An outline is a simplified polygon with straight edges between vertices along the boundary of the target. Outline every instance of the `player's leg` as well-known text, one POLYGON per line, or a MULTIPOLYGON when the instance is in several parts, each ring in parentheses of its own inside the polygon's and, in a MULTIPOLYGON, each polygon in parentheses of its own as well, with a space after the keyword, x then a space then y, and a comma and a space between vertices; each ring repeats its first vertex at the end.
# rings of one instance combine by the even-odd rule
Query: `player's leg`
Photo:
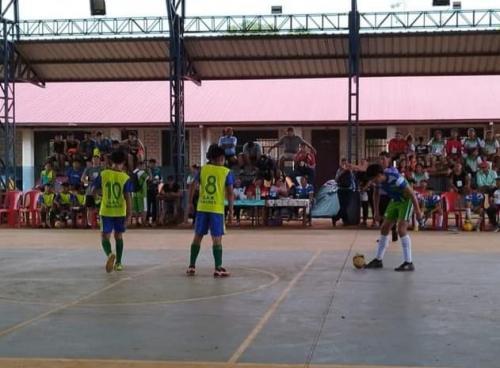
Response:
POLYGON ((114 229, 114 235, 116 247, 116 261, 113 268, 117 271, 123 271, 122 261, 124 246, 123 234, 126 232, 126 217, 113 217, 114 229))
POLYGON ((467 202, 465 206, 466 217, 466 221, 470 221, 472 217, 472 206, 470 202, 467 202))
POLYGON ((480 231, 481 226, 484 214, 484 209, 481 207, 483 206, 477 206, 474 210, 475 213, 478 214, 479 217, 477 221, 474 229, 476 230, 474 231, 480 231))
POLYGON ((390 240, 389 235, 393 226, 397 220, 397 208, 394 202, 390 201, 385 211, 384 218, 381 228, 381 234, 376 247, 375 258, 364 267, 370 269, 383 267, 383 262, 382 262, 385 252, 390 240))
POLYGON ((437 208, 432 212, 436 214, 438 218, 437 225, 439 230, 441 230, 443 226, 444 214, 443 209, 441 208, 437 208))
POLYGON ((412 256, 412 248, 411 239, 407 232, 409 223, 413 209, 411 201, 409 199, 403 202, 399 202, 397 205, 398 213, 398 231, 400 238, 402 247, 403 255, 403 263, 399 267, 395 268, 395 271, 414 271, 412 256))
POLYGON ((222 258, 223 254, 222 245, 222 237, 225 233, 225 220, 223 214, 216 214, 212 213, 209 217, 210 218, 209 225, 212 238, 212 247, 215 267, 214 272, 214 277, 227 277, 231 275, 226 269, 222 267, 222 258))
POLYGON ((106 254, 107 259, 105 267, 107 273, 109 273, 113 270, 114 262, 116 257, 112 252, 110 238, 114 227, 113 218, 111 217, 101 216, 101 244, 105 254, 106 254))
POLYGON ((191 276, 195 275, 195 270, 197 258, 199 254, 203 237, 208 233, 209 222, 208 213, 204 212, 197 212, 195 222, 195 233, 190 249, 190 261, 189 266, 186 273, 191 276))

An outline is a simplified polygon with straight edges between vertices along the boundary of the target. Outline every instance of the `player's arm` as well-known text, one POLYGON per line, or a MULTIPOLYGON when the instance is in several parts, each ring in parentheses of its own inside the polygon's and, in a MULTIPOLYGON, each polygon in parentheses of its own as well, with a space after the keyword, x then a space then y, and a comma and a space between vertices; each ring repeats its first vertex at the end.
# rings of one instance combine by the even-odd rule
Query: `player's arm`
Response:
POLYGON ((226 186, 226 196, 228 203, 228 221, 231 225, 232 223, 232 222, 234 214, 234 196, 233 185, 228 185, 230 186, 226 186))
POLYGON ((198 172, 195 177, 192 184, 189 187, 189 195, 188 206, 189 212, 194 212, 194 206, 193 202, 194 198, 194 195, 196 191, 196 187, 197 187, 196 183, 200 183, 200 172, 198 172))
POLYGON ((101 176, 100 174, 94 179, 92 187, 92 195, 95 197, 93 198, 99 199, 99 194, 98 190, 102 188, 102 183, 101 176))
POLYGON ((268 153, 271 153, 272 150, 280 146, 281 144, 282 146, 283 138, 284 137, 281 137, 278 142, 273 145, 268 149, 268 153))
POLYGON ((422 214, 418 200, 415 194, 415 193, 411 187, 412 186, 407 185, 403 190, 403 191, 410 199, 412 203, 416 213, 417 219, 421 219, 423 215, 422 214))

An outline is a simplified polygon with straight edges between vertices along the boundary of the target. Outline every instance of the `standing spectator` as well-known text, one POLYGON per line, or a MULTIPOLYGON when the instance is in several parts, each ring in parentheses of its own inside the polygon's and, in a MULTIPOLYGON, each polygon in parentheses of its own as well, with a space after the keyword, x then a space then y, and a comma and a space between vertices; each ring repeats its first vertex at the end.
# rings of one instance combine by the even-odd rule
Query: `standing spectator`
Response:
POLYGON ((86 164, 90 165, 94 152, 95 147, 96 149, 96 143, 92 138, 92 133, 90 132, 85 132, 84 134, 84 138, 79 144, 77 149, 77 153, 79 158, 82 162, 82 164, 86 164))
POLYGON ((452 158, 456 160, 457 159, 462 156, 462 143, 459 137, 459 133, 457 129, 452 129, 450 139, 447 140, 445 148, 447 156, 452 158))
POLYGON ((120 144, 128 155, 128 168, 129 172, 133 172, 139 162, 142 162, 145 149, 143 144, 138 138, 136 132, 130 131, 128 134, 128 139, 120 142, 120 144))
POLYGON ((250 166, 252 172, 254 172, 256 165, 263 153, 262 146, 257 142, 252 141, 248 141, 248 142, 244 144, 242 152, 238 158, 240 169, 240 174, 244 174, 245 166, 250 166))
POLYGON ((481 148, 482 144, 481 140, 476 136, 476 133, 474 128, 469 128, 467 133, 467 137, 462 141, 462 145, 464 150, 464 155, 470 155, 473 149, 477 149, 479 150, 481 148))
POLYGON ((497 220, 497 215, 500 210, 500 177, 497 177, 496 182, 496 187, 492 197, 491 196, 489 206, 486 210, 486 213, 488 216, 490 222, 493 226, 495 230, 495 232, 499 232, 500 231, 500 227, 497 220))
POLYGON ((485 139, 481 143, 482 153, 484 158, 488 161, 492 161, 492 158, 499 153, 499 149, 500 145, 497 139, 495 138, 492 130, 488 130, 486 133, 485 139))
POLYGON ((45 169, 41 171, 40 179, 41 181, 40 187, 47 185, 51 186, 53 188, 55 183, 56 175, 55 171, 53 170, 52 165, 49 161, 45 165, 45 169))
POLYGON ((441 160, 445 153, 445 149, 446 143, 442 137, 442 133, 439 129, 434 132, 434 137, 429 141, 428 146, 430 146, 431 163, 431 167, 435 167, 436 166, 436 162, 441 160))
POLYGON ((422 181, 426 181, 426 183, 429 179, 429 177, 428 172, 424 171, 423 165, 421 163, 417 163, 415 167, 415 171, 411 173, 411 180, 415 183, 415 187, 419 188, 421 187, 421 183, 422 181))
POLYGON ((351 202, 352 194, 355 188, 354 174, 352 170, 352 166, 348 163, 346 158, 342 158, 340 163, 340 167, 337 171, 335 178, 335 180, 338 186, 338 191, 337 191, 339 202, 340 207, 339 211, 336 215, 332 217, 332 224, 334 228, 338 220, 342 220, 344 226, 348 225, 348 210, 351 202))
POLYGON ((220 137, 218 143, 219 147, 224 148, 226 164, 229 167, 231 167, 237 163, 236 149, 237 143, 237 138, 233 134, 233 129, 229 127, 223 131, 224 135, 220 137))
POLYGON ((449 177, 449 186, 451 192, 455 192, 463 196, 469 191, 470 185, 470 179, 460 163, 456 163, 449 177))
POLYGON ((65 154, 71 164, 75 159, 77 155, 77 150, 79 146, 80 142, 80 141, 74 138, 74 134, 70 132, 67 134, 66 145, 66 150, 65 154))
POLYGON ((495 190, 496 184, 497 174, 493 169, 489 169, 489 165, 485 162, 480 164, 480 169, 477 173, 476 179, 478 188, 485 194, 491 194, 495 190))
POLYGON ((294 161, 297 154, 299 152, 300 144, 303 143, 316 155, 316 151, 313 146, 294 133, 294 128, 290 126, 286 130, 286 135, 282 136, 276 144, 269 148, 268 154, 272 153, 272 150, 278 147, 284 147, 284 151, 283 155, 279 159, 279 167, 282 171, 284 169, 285 161, 294 161))
MULTIPOLYGON (((235 201, 239 200, 243 200, 247 199, 245 194, 246 188, 242 185, 242 181, 240 177, 235 179, 235 184, 233 188, 234 198, 235 201)), ((241 206, 234 206, 234 215, 236 218, 236 224, 240 226, 240 220, 242 208, 241 206)), ((227 216, 227 212, 226 210, 226 214, 227 216)))
MULTIPOLYGON (((374 193, 373 198, 375 213, 376 213, 378 208, 378 214, 384 214, 391 200, 391 199, 385 190, 379 186, 374 187, 374 193)), ((379 154, 379 164, 382 166, 383 170, 389 170, 393 173, 398 173, 397 169, 391 166, 391 156, 388 152, 384 151, 379 154)), ((392 233, 392 241, 394 242, 398 240, 398 236, 397 225, 394 223, 391 229, 392 233)))
POLYGON ((180 201, 182 197, 182 191, 180 186, 175 180, 174 176, 167 176, 165 184, 163 186, 159 196, 163 202, 162 211, 160 218, 160 223, 168 222, 172 219, 174 221, 178 219, 178 213, 180 206, 180 201))
POLYGON ((76 186, 80 184, 81 183, 81 179, 83 175, 83 170, 81 167, 81 163, 78 161, 74 161, 71 168, 69 168, 66 172, 67 181, 71 187, 71 190, 74 190, 76 186))
POLYGON ((140 161, 137 163, 137 167, 132 174, 132 175, 136 176, 132 178, 132 183, 136 183, 134 190, 132 194, 132 212, 139 216, 137 225, 142 226, 151 226, 147 220, 147 182, 150 178, 148 170, 146 170, 144 161, 140 161))
POLYGON ((151 218, 152 223, 155 224, 157 220, 157 215, 158 211, 157 206, 158 201, 157 200, 159 185, 163 180, 162 175, 161 168, 157 167, 155 159, 149 159, 149 179, 147 182, 147 219, 151 218))
MULTIPOLYGON (((193 195, 192 209, 194 212, 187 215, 192 216, 193 222, 193 226, 195 225, 196 217, 196 212, 199 196, 199 183, 200 182, 196 181, 196 177, 198 176, 200 171, 200 167, 195 164, 191 166, 191 171, 187 179, 187 187, 189 194, 191 191, 191 185, 195 185, 196 187, 194 188, 193 195)), ((188 208, 191 207, 188 203, 188 208)))
POLYGON ((398 159, 400 154, 402 153, 406 153, 408 148, 407 141, 403 139, 403 135, 400 131, 396 131, 395 136, 395 137, 390 140, 388 146, 389 152, 391 156, 393 161, 397 160, 398 159))
POLYGON ((315 155, 308 151, 308 147, 303 143, 301 143, 299 152, 295 158, 295 169, 292 173, 291 176, 294 182, 298 184, 297 179, 298 176, 308 176, 308 182, 314 182, 315 173, 316 161, 315 155))
MULTIPOLYGON (((89 218, 92 214, 91 212, 95 210, 97 206, 96 203, 95 198, 93 195, 93 184, 96 179, 100 174, 103 169, 100 163, 100 156, 95 154, 92 160, 92 165, 86 168, 83 173, 81 178, 81 182, 86 186, 86 201, 85 199, 86 206, 89 210, 87 214, 89 218)), ((100 199, 102 195, 102 191, 98 190, 97 193, 100 199)))
POLYGON ((424 144, 424 139, 421 135, 419 138, 418 136, 418 143, 415 148, 415 152, 417 157, 417 160, 420 160, 427 164, 428 158, 429 153, 430 155, 430 148, 428 145, 424 144))
POLYGON ((66 144, 62 138, 62 136, 59 132, 55 136, 53 144, 53 156, 55 160, 57 163, 57 168, 59 173, 64 174, 66 163, 66 157, 65 153, 66 149, 66 144))

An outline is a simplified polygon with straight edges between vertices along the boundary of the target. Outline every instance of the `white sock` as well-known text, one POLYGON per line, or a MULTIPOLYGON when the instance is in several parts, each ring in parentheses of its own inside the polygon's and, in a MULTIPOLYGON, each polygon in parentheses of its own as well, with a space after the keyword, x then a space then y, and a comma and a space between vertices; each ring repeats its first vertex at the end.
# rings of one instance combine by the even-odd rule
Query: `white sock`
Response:
POLYGON ((470 208, 466 208, 466 219, 470 219, 471 217, 471 210, 470 208))
POLYGON ((403 237, 401 237, 401 241, 403 253, 404 262, 412 263, 412 249, 411 240, 409 236, 407 235, 403 237))
POLYGON ((379 241, 377 245, 375 257, 377 258, 375 259, 381 260, 383 259, 386 249, 389 243, 389 236, 387 235, 381 235, 379 241))
POLYGON ((438 215, 438 227, 440 227, 440 229, 443 225, 443 215, 438 215))

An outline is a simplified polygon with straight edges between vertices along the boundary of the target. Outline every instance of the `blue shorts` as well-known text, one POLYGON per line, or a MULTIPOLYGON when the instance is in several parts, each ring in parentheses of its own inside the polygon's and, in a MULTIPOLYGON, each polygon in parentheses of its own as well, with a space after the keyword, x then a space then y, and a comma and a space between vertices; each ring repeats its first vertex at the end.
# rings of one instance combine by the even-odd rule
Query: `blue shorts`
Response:
POLYGON ((126 217, 115 217, 101 216, 100 222, 101 232, 105 234, 109 234, 113 232, 118 233, 125 233, 126 231, 126 217))
POLYGON ((198 235, 208 235, 208 230, 210 227, 210 232, 212 237, 217 237, 221 236, 225 234, 225 222, 224 215, 220 214, 204 212, 196 212, 195 229, 195 233, 198 235))

